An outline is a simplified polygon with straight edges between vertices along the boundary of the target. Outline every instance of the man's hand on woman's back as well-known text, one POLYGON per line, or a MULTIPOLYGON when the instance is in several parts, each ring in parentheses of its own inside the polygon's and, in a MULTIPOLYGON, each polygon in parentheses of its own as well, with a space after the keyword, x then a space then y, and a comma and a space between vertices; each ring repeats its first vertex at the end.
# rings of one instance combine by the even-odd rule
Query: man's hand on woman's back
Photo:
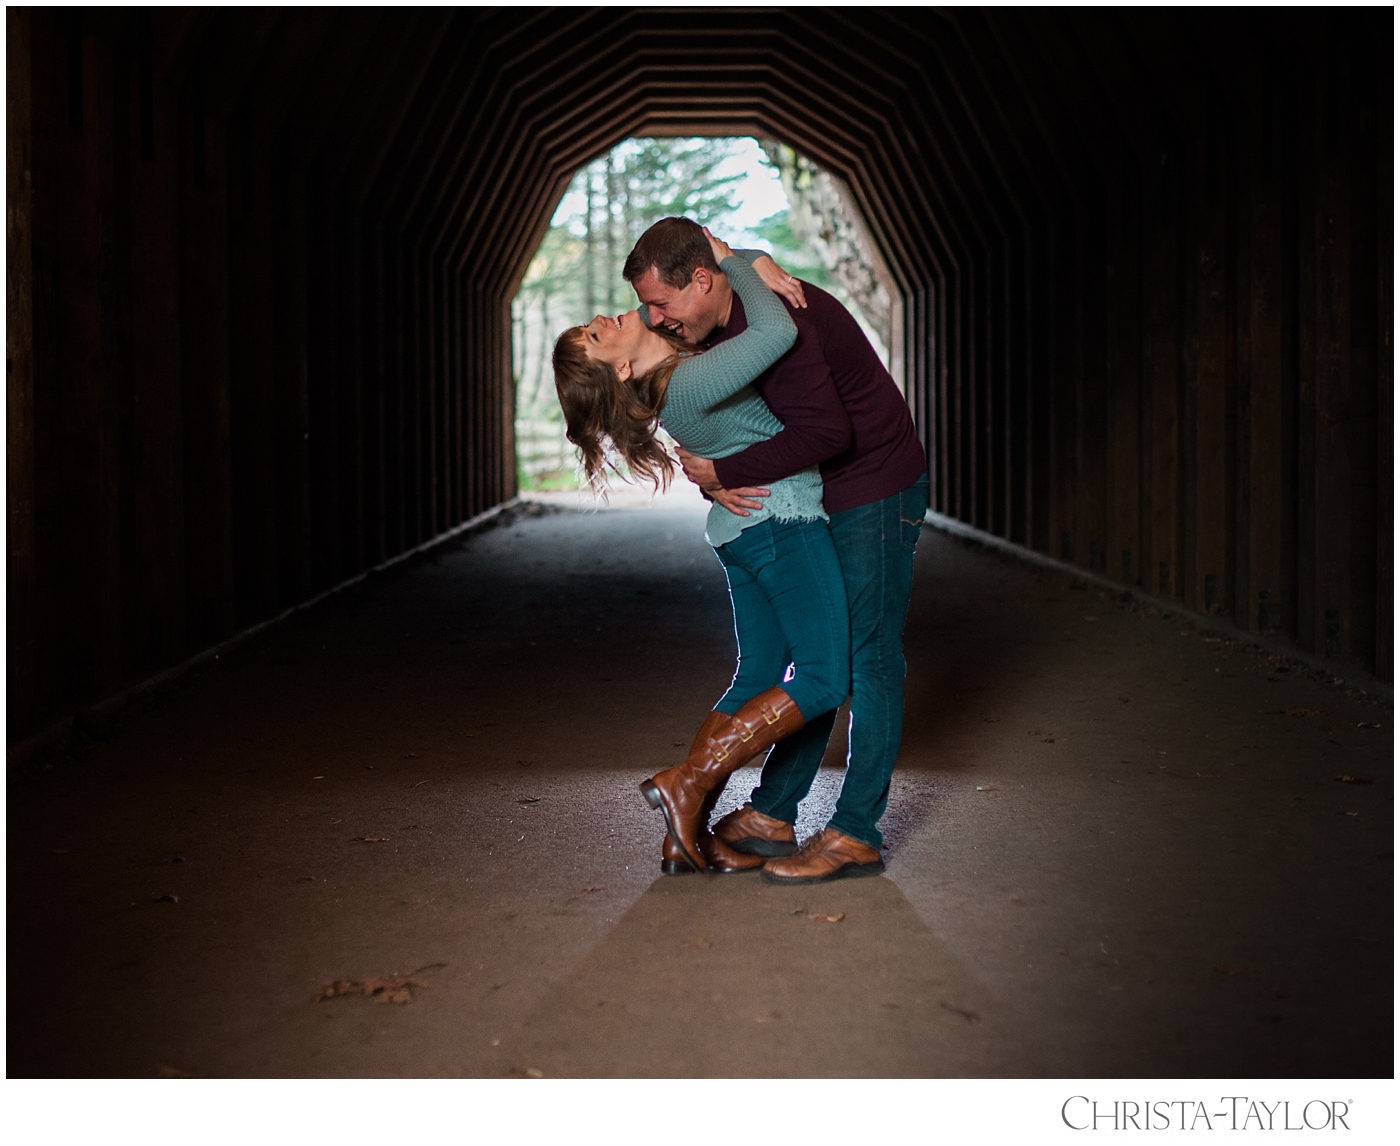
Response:
POLYGON ((743 517, 749 516, 749 511, 762 509, 762 503, 755 499, 769 496, 770 492, 767 488, 748 487, 731 490, 723 488, 716 478, 713 462, 693 454, 681 447, 677 447, 677 456, 688 479, 699 487, 706 496, 733 514, 743 517))

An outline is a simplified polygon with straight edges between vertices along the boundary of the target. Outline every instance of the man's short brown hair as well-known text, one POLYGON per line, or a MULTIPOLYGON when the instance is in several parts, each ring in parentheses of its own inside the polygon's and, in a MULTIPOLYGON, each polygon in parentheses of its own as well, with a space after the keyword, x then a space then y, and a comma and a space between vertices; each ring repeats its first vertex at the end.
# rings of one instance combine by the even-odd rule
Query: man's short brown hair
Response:
POLYGON ((634 283, 654 267, 662 283, 681 290, 690 283, 694 270, 701 267, 719 274, 709 243, 700 225, 684 217, 666 217, 655 223, 642 234, 624 263, 623 276, 629 283, 634 283))

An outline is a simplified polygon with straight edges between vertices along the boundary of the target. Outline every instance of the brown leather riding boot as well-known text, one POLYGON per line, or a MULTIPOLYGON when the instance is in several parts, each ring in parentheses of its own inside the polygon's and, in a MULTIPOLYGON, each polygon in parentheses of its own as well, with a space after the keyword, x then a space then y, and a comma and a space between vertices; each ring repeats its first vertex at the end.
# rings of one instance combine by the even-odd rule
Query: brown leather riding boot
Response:
MULTIPOLYGON (((664 875, 681 875, 696 872, 696 867, 667 832, 663 837, 661 870, 664 875)), ((712 712, 702 724, 687 756, 703 751, 712 733, 725 724, 725 714, 712 712)), ((700 817, 702 827, 707 825, 721 791, 715 790, 706 796, 700 817)), ((708 867, 710 857, 701 838, 701 851, 708 867)))
MULTIPOLYGON (((665 875, 689 874, 696 871, 695 865, 667 833, 663 838, 661 871, 665 875)), ((703 722, 690 747, 687 758, 703 751, 713 734, 726 727, 729 719, 727 714, 711 711, 703 722)), ((702 825, 708 824, 709 817, 719 796, 719 791, 713 791, 706 797, 700 820, 702 825)))
POLYGON ((682 850, 671 838, 668 832, 662 839, 662 848, 661 871, 663 875, 683 875, 695 873, 696 868, 682 850))
POLYGON ((714 835, 735 851, 761 857, 786 856, 798 851, 793 824, 762 814, 747 804, 720 819, 713 827, 714 835))
MULTIPOLYGON (((708 831, 701 834, 698 842, 701 852, 707 863, 706 870, 711 873, 732 874, 754 870, 762 866, 765 861, 764 857, 737 852, 708 831)), ((663 836, 662 860, 661 871, 667 875, 689 874, 694 871, 693 865, 669 835, 663 836)))
POLYGON ((638 785, 650 805, 664 814, 669 835, 697 871, 707 866, 698 842, 707 822, 707 797, 718 792, 729 775, 805 724, 798 706, 782 688, 773 687, 753 698, 732 716, 713 711, 704 723, 690 754, 681 764, 661 772, 638 785))

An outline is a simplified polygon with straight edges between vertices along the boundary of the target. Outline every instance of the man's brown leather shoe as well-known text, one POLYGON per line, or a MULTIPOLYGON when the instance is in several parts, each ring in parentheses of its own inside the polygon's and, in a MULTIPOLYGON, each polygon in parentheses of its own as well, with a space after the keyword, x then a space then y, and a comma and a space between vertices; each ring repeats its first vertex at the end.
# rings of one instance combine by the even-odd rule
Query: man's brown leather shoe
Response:
POLYGON ((711 711, 684 762, 659 773, 639 785, 645 799, 654 808, 663 812, 670 837, 698 871, 707 865, 697 841, 705 829, 713 797, 721 790, 730 775, 806 723, 797 705, 784 689, 774 686, 748 701, 733 716, 711 711))
POLYGON ((756 856, 769 857, 790 855, 798 851, 793 824, 762 814, 747 804, 723 817, 714 825, 713 834, 735 851, 756 856))
POLYGON ((794 856, 769 859, 764 866, 761 874, 764 881, 780 883, 812 883, 847 878, 878 875, 885 870, 879 850, 828 828, 805 841, 800 850, 794 856))
MULTIPOLYGON (((701 852, 707 863, 706 871, 719 874, 732 874, 755 870, 761 867, 765 857, 738 853, 707 831, 698 841, 701 852)), ((661 873, 668 875, 686 874, 694 871, 693 866, 678 846, 668 835, 663 838, 661 873)))

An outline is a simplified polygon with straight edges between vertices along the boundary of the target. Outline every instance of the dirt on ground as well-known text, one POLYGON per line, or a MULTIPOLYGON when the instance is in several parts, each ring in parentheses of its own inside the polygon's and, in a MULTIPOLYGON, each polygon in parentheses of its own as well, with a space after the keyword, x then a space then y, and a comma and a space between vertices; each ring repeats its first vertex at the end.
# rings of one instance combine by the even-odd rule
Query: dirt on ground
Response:
MULTIPOLYGON (((673 499, 588 513, 553 505, 376 576, 226 654, 90 739, 10 777, 8 1073, 19 1076, 551 1076, 1392 1077, 1392 712, 1388 705, 1281 658, 927 528, 922 538, 909 624, 906 738, 886 820, 886 876, 798 888, 763 884, 757 876, 660 876, 661 821, 637 793, 638 780, 674 762, 732 675, 733 634, 721 568, 701 537, 703 506, 673 499)), ((839 788, 845 744, 836 741, 801 816, 800 835, 823 825, 839 788)), ((734 776, 718 811, 741 804, 757 774, 734 776)))

